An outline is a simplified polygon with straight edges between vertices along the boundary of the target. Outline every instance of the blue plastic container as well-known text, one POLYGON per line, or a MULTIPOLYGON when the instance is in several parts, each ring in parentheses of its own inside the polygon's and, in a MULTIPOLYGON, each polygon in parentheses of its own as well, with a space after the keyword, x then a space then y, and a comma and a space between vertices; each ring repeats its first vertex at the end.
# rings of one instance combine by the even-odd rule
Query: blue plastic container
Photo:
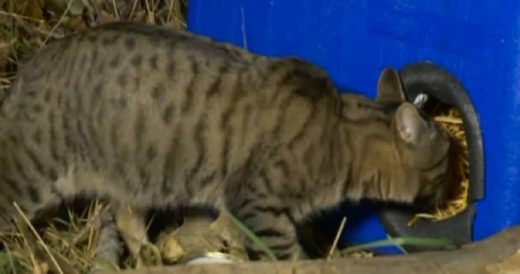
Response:
MULTIPOLYGON (((293 1, 285 0, 190 0, 188 26, 191 31, 212 37, 217 40, 231 42, 257 53, 274 56, 294 55, 304 58, 326 69, 340 89, 358 91, 370 97, 375 96, 378 75, 384 67, 391 66, 398 68, 419 60, 430 60, 446 68, 457 76, 466 87, 480 117, 486 160, 485 197, 478 201, 472 239, 479 240, 520 222, 520 1, 506 0, 500 2, 463 0, 451 1, 376 0, 370 1, 354 0, 332 1, 304 0, 293 1)), ((385 238, 386 234, 376 217, 363 219, 361 224, 349 228, 345 236, 347 240, 362 242, 385 238)))

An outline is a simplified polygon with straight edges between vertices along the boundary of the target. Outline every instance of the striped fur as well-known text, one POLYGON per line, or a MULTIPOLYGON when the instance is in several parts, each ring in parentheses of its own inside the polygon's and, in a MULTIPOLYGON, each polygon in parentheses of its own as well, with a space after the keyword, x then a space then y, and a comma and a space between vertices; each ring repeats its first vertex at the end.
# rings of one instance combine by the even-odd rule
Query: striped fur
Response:
MULTIPOLYGON (((274 59, 255 55, 241 49, 187 33, 133 23, 112 23, 57 41, 45 47, 23 66, 9 93, 3 98, 0 113, 0 212, 4 218, 0 222, 5 227, 14 213, 11 203, 15 201, 31 216, 64 200, 79 196, 108 198, 116 208, 134 207, 139 212, 154 208, 201 204, 227 208, 266 241, 279 258, 285 259, 294 255, 298 248, 293 224, 315 211, 332 206, 345 199, 358 200, 364 198, 411 203, 418 196, 437 195, 443 191, 440 182, 446 168, 447 137, 429 120, 424 118, 412 105, 403 102, 402 90, 395 70, 384 70, 379 85, 379 97, 375 101, 353 94, 337 92, 325 72, 309 63, 293 58, 274 59)), ((117 221, 124 231, 126 218, 121 216, 117 221)))

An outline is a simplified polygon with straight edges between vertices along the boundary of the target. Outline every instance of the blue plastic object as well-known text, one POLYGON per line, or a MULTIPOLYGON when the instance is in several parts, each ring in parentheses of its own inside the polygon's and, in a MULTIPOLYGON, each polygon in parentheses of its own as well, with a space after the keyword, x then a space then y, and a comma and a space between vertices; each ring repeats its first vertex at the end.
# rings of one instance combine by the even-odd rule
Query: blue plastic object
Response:
MULTIPOLYGON (((457 1, 382 0, 376 1, 349 0, 337 1, 299 0, 190 0, 188 26, 191 31, 246 47, 253 52, 274 56, 299 56, 325 68, 340 89, 357 91, 374 98, 378 75, 384 67, 391 66, 399 68, 409 63, 427 59, 445 67, 459 78, 468 91, 480 116, 486 162, 485 197, 477 203, 476 217, 473 232, 473 239, 479 240, 520 222, 520 46, 520 1, 506 0, 500 2, 463 0, 457 1)), ((385 238, 385 232, 374 216, 363 221, 345 234, 347 240, 360 242, 385 238)))

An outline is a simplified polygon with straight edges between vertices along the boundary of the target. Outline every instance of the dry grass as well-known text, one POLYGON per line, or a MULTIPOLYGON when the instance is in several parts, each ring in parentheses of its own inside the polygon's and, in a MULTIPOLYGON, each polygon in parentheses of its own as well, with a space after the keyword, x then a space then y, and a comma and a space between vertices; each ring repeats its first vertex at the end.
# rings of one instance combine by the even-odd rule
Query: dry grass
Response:
MULTIPOLYGON (((6 258, 0 261, 0 273, 83 273, 94 267, 103 268, 95 259, 95 253, 99 231, 99 224, 94 221, 103 211, 103 205, 98 202, 93 202, 82 212, 74 211, 68 208, 63 217, 52 219, 41 229, 37 229, 25 217, 12 232, 0 235, 0 239, 6 250, 0 254, 0 258, 6 258)), ((19 211, 19 216, 24 216, 23 212, 19 211)))
POLYGON ((33 54, 38 49, 50 41, 93 26, 112 21, 136 21, 182 28, 186 28, 185 17, 187 0, 0 0, 0 90, 5 91, 8 87, 16 72, 19 63, 33 54))
POLYGON ((434 221, 438 221, 446 219, 456 215, 463 211, 468 206, 469 176, 469 159, 467 143, 462 119, 458 109, 453 108, 438 108, 434 113, 434 119, 447 132, 450 137, 451 143, 449 154, 451 163, 449 168, 447 180, 449 185, 446 202, 437 208, 434 208, 432 212, 424 213, 417 213, 408 224, 412 225, 420 219, 428 219, 434 221))

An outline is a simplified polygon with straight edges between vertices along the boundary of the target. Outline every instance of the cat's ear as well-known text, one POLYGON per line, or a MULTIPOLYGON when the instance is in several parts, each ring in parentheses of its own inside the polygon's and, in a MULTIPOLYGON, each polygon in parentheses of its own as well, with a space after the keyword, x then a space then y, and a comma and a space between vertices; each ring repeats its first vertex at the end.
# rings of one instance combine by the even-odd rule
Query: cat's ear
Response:
POLYGON ((400 105, 395 114, 395 123, 398 134, 401 140, 406 143, 412 145, 416 145, 420 139, 422 134, 427 126, 425 120, 423 119, 415 106, 409 103, 404 103, 400 105))
POLYGON ((378 93, 375 101, 388 101, 401 102, 405 101, 405 96, 403 88, 397 71, 391 68, 385 68, 380 75, 378 82, 378 87, 377 85, 378 93))

